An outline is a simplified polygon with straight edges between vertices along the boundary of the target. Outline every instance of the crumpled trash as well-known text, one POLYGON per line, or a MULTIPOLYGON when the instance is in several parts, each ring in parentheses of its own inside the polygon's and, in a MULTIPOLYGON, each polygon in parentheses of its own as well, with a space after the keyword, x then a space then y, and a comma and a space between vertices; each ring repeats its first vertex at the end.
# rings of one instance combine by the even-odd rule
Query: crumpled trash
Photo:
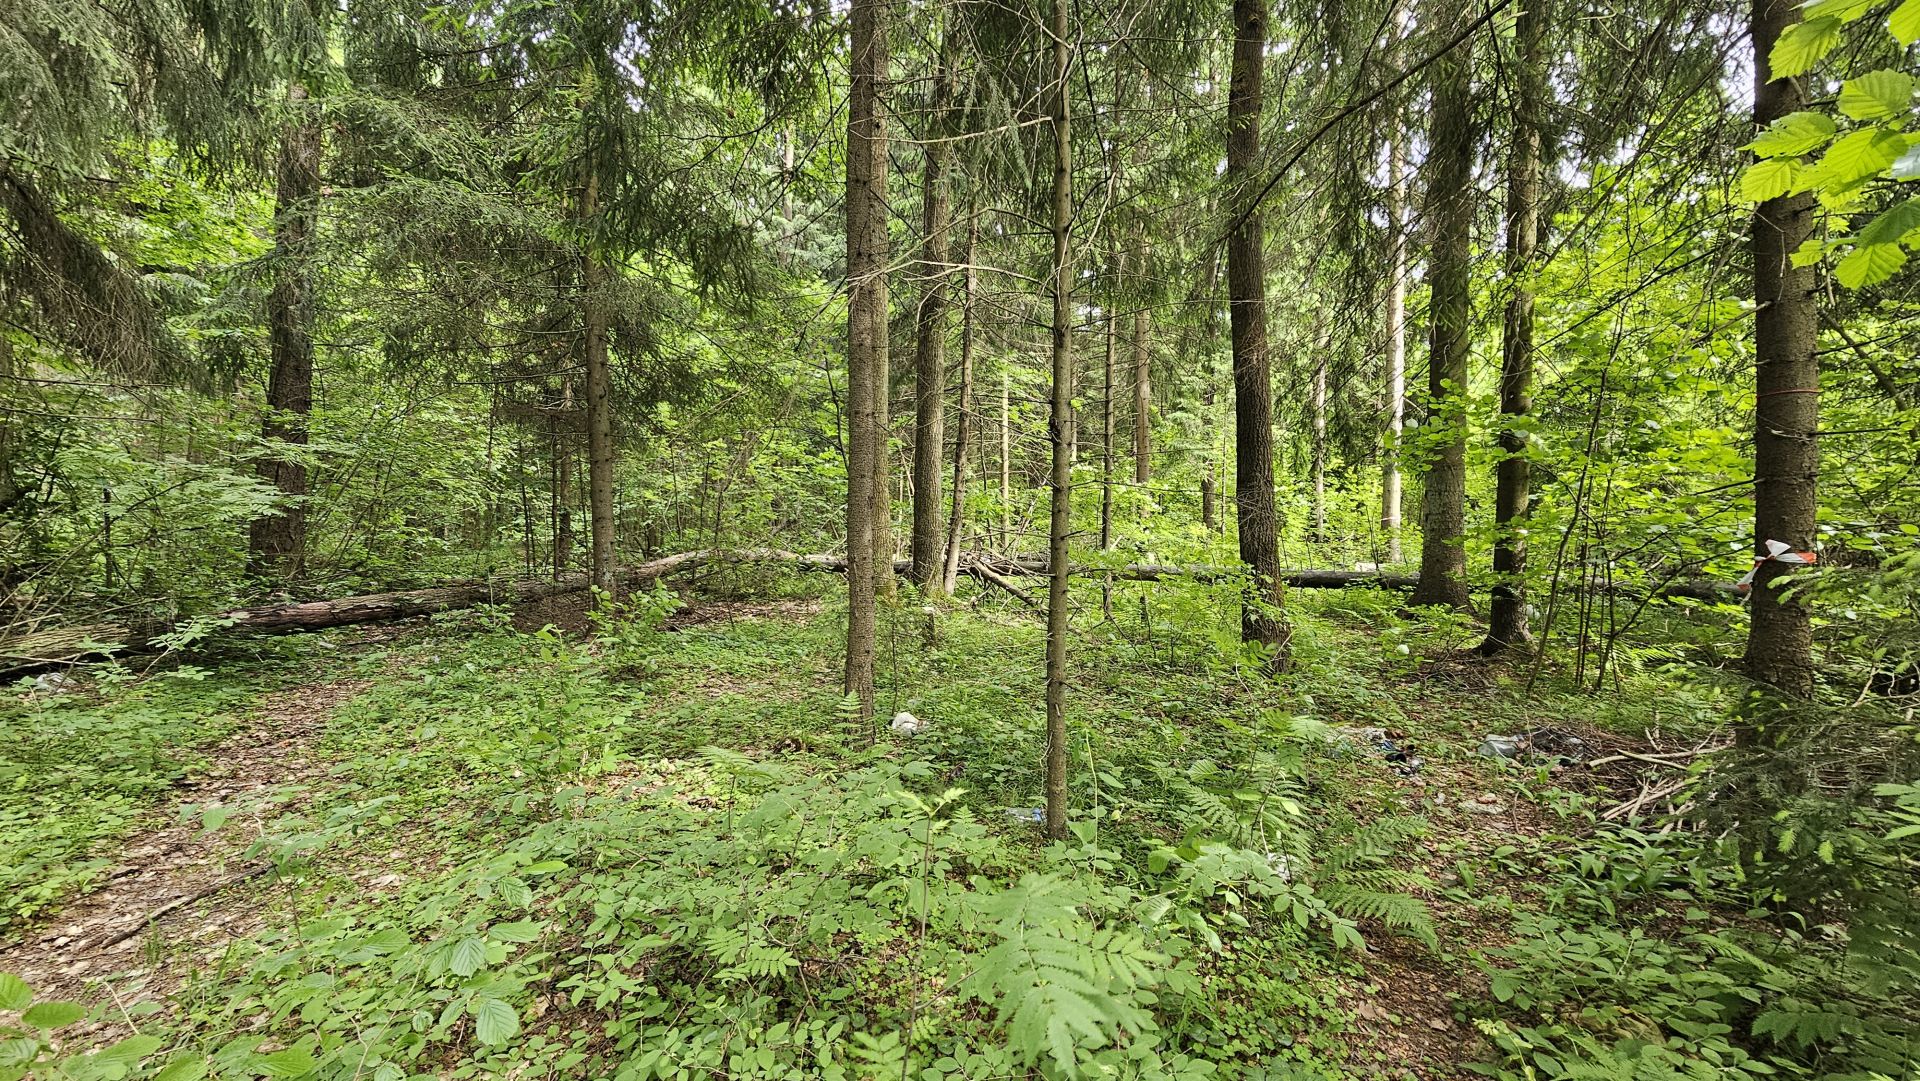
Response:
POLYGON ((1424 765, 1424 761, 1409 747, 1392 738, 1387 729, 1375 726, 1335 726, 1331 730, 1334 734, 1336 744, 1368 747, 1380 754, 1383 759, 1394 766, 1397 772, 1409 776, 1419 771, 1424 765))
POLYGON ((1490 734, 1476 750, 1479 755, 1490 758, 1531 762, 1549 762, 1559 765, 1579 764, 1588 757, 1588 748, 1583 740, 1562 729, 1551 727, 1542 727, 1517 735, 1490 734))
POLYGON ((1293 881, 1296 871, 1294 860, 1285 854, 1268 851, 1266 855, 1266 861, 1269 866, 1284 883, 1293 881))
POLYGON ((61 693, 72 681, 72 677, 69 673, 62 671, 43 673, 32 680, 31 689, 39 693, 61 693))
POLYGON ((889 726, 891 731, 899 735, 910 736, 916 735, 926 728, 926 723, 909 712, 902 711, 894 714, 889 726))
POLYGON ((1045 807, 1010 807, 1004 809, 1004 813, 1009 817, 1020 821, 1038 824, 1045 822, 1045 807))

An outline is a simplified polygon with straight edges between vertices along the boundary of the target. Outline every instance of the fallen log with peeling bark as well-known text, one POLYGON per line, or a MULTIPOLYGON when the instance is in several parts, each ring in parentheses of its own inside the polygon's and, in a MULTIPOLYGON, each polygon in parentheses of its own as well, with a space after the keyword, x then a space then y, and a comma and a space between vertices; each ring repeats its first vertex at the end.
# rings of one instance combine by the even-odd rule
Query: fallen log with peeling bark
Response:
MULTIPOLYGON (((575 573, 555 579, 463 580, 429 588, 239 608, 216 614, 209 621, 224 633, 274 635, 415 617, 490 604, 517 605, 585 591, 591 586, 588 576, 575 573)), ((0 676, 109 654, 151 652, 168 647, 167 636, 187 625, 187 621, 156 621, 143 623, 90 625, 35 632, 0 641, 0 676)), ((769 548, 707 549, 679 553, 622 568, 616 577, 622 589, 642 588, 662 579, 717 565, 782 564, 801 570, 844 573, 845 556, 797 553, 769 548)), ((1233 567, 1145 563, 1119 566, 1074 565, 1069 572, 1076 576, 1152 582, 1173 579, 1217 582, 1242 573, 1233 567)), ((1364 571, 1295 569, 1282 572, 1287 585, 1297 588, 1366 587, 1410 591, 1418 576, 1364 571)), ((978 557, 961 561, 961 571, 1031 603, 1032 599, 1007 580, 1013 576, 1046 576, 1048 563, 1038 558, 978 557)), ((1709 582, 1681 582, 1659 588, 1658 595, 1724 600, 1734 597, 1731 586, 1709 582)), ((896 560, 895 571, 905 573, 911 564, 896 560)))

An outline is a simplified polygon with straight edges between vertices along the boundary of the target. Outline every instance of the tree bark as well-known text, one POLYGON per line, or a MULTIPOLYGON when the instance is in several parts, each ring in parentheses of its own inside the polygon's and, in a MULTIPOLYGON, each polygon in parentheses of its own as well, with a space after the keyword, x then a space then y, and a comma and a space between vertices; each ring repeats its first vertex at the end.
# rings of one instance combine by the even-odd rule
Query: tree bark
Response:
POLYGON ((950 595, 957 586, 964 517, 963 513, 969 449, 973 426, 974 370, 974 304, 977 285, 975 266, 978 230, 977 220, 970 215, 963 278, 961 353, 957 400, 951 499, 941 591, 950 595))
POLYGON ((885 10, 879 0, 851 0, 851 80, 847 134, 846 219, 848 310, 848 499, 847 504, 849 616, 844 688, 857 702, 856 724, 872 738, 874 734, 874 679, 878 537, 886 531, 875 515, 888 496, 882 485, 886 439, 880 414, 887 338, 886 135, 879 94, 888 56, 885 10))
POLYGON ((1051 509, 1049 535, 1050 567, 1047 613, 1046 664, 1045 831, 1050 838, 1064 839, 1067 831, 1066 709, 1068 610, 1068 552, 1071 523, 1072 467, 1075 450, 1075 426, 1072 401, 1073 363, 1071 343, 1072 312, 1070 246, 1072 208, 1069 74, 1070 58, 1067 36, 1066 0, 1053 0, 1050 23, 1054 72, 1049 91, 1053 148, 1052 233, 1052 379, 1049 430, 1051 449, 1051 509))
POLYGON ((253 519, 249 528, 249 572, 264 577, 291 580, 303 576, 306 541, 305 513, 308 479, 305 465, 299 458, 309 440, 314 354, 312 336, 314 313, 309 266, 317 225, 322 132, 318 119, 307 114, 305 89, 296 83, 287 91, 291 103, 301 114, 282 134, 276 177, 273 285, 267 299, 271 363, 262 429, 265 452, 255 463, 256 476, 276 491, 277 513, 253 519))
POLYGON ((1539 235, 1541 113, 1544 90, 1543 24, 1547 0, 1530 0, 1519 12, 1516 25, 1514 80, 1515 108, 1507 178, 1507 225, 1505 273, 1511 291, 1505 311, 1500 389, 1501 424, 1496 484, 1496 530, 1493 554, 1494 583, 1488 633, 1479 650, 1486 656, 1530 645, 1526 584, 1526 528, 1531 476, 1524 419, 1530 414, 1533 371, 1534 294, 1532 278, 1539 235))
MULTIPOLYGON (((1110 310, 1107 314, 1103 372, 1101 494, 1099 529, 1099 546, 1102 551, 1110 550, 1113 541, 1115 413, 1113 396, 1116 364, 1117 340, 1117 318, 1110 310)), ((1105 620, 1112 621, 1112 584, 1108 582, 1102 586, 1102 613, 1105 620)))
POLYGON ((1426 213, 1434 231, 1429 260, 1430 305, 1428 430, 1422 436, 1433 445, 1423 490, 1420 583, 1410 603, 1464 609, 1470 605, 1465 573, 1465 458, 1467 439, 1467 369, 1470 340, 1472 191, 1472 39, 1436 58, 1433 67, 1433 106, 1429 142, 1426 213))
POLYGON ((1012 447, 1010 374, 1005 367, 1006 362, 1003 357, 1000 383, 999 424, 1000 451, 999 460, 1000 549, 1010 555, 1016 547, 1012 529, 1011 479, 1012 475, 1011 454, 1012 447))
MULTIPOLYGON (((1133 314, 1132 329, 1133 407, 1133 480, 1138 485, 1149 484, 1151 477, 1151 388, 1150 313, 1143 303, 1133 314)), ((1144 278, 1146 269, 1144 245, 1136 245, 1135 273, 1144 278)))
POLYGON ((1385 317, 1386 329, 1386 444, 1382 458, 1381 526, 1387 542, 1387 562, 1398 563, 1404 558, 1402 543, 1402 478, 1400 464, 1404 427, 1406 388, 1406 298, 1408 275, 1407 229, 1405 199, 1404 152, 1397 121, 1388 149, 1387 215, 1389 278, 1385 317))
MULTIPOLYGON (((617 587, 616 572, 614 498, 614 461, 608 319, 605 290, 610 275, 590 236, 584 239, 580 260, 583 289, 583 346, 590 524, 589 573, 596 587, 605 597, 612 597, 617 587)), ((582 224, 591 223, 598 212, 600 175, 589 160, 580 206, 582 224)))
POLYGON ((1324 543, 1327 535, 1326 488, 1327 444, 1327 412, 1328 374, 1326 356, 1316 348, 1317 355, 1312 373, 1310 392, 1310 419, 1311 427, 1310 472, 1312 492, 1312 540, 1316 543, 1324 543))
MULTIPOLYGON (((1768 199, 1757 208, 1750 227, 1754 270, 1756 406, 1755 421, 1755 558, 1767 557, 1766 541, 1781 540, 1793 551, 1813 551, 1816 540, 1817 429, 1820 370, 1816 349, 1817 311, 1814 269, 1792 265, 1791 256, 1813 233, 1815 199, 1807 192, 1768 199)), ((1804 598, 1785 596, 1789 564, 1761 563, 1752 584, 1746 666, 1750 679, 1792 698, 1810 698, 1813 688, 1811 615, 1804 598)), ((1754 122, 1759 129, 1806 106, 1806 89, 1802 78, 1773 79, 1768 57, 1774 44, 1802 15, 1795 0, 1752 0, 1751 37, 1755 54, 1754 122)))
POLYGON ((1284 615, 1272 462, 1271 378, 1266 326, 1263 218, 1253 200, 1252 182, 1260 162, 1260 135, 1267 15, 1263 0, 1235 0, 1233 7, 1234 38, 1228 107, 1227 176, 1233 191, 1237 226, 1227 240, 1232 363, 1235 392, 1235 494, 1241 558, 1251 573, 1242 615, 1242 638, 1271 648, 1274 667, 1285 667, 1291 632, 1284 615))
POLYGON ((941 139, 951 86, 943 50, 942 67, 937 73, 929 127, 936 138, 926 146, 922 212, 923 236, 919 272, 923 288, 916 321, 915 396, 915 430, 913 466, 913 515, 910 551, 913 581, 925 594, 941 593, 945 578, 945 529, 942 520, 942 455, 944 446, 945 342, 948 309, 949 241, 951 212, 948 177, 949 145, 941 139))

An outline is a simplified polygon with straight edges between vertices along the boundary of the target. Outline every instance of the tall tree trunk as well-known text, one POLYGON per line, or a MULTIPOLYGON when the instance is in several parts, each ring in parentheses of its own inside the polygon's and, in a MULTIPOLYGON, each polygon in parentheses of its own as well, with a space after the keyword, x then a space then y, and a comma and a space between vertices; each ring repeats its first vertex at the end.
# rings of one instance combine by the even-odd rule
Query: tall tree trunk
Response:
POLYGON ((1075 449, 1075 424, 1072 401, 1073 384, 1070 230, 1072 211, 1069 72, 1070 58, 1067 36, 1066 0, 1053 0, 1050 25, 1054 66, 1050 91, 1054 158, 1052 204, 1052 378, 1049 432, 1051 447, 1051 509, 1049 535, 1050 568, 1047 611, 1046 672, 1045 826, 1048 837, 1062 840, 1066 835, 1066 777, 1067 741, 1066 710, 1068 607, 1068 552, 1071 527, 1072 467, 1075 449))
MULTIPOLYGON (((617 589, 614 502, 614 459, 609 348, 609 321, 605 293, 609 272, 589 239, 581 257, 584 311, 583 343, 590 523, 590 577, 600 593, 611 598, 617 589)), ((590 164, 582 197, 581 218, 589 223, 598 212, 599 174, 590 164)))
POLYGON ((549 419, 551 452, 554 461, 552 502, 553 508, 553 573, 556 578, 572 568, 574 533, 572 506, 573 472, 572 448, 565 434, 572 421, 574 400, 571 374, 563 374, 561 378, 560 406, 564 416, 549 419))
POLYGON ((1240 557, 1250 571, 1249 592, 1242 610, 1242 639, 1271 647, 1276 669, 1287 663, 1290 630, 1284 615, 1272 459, 1271 383, 1266 324, 1263 218, 1253 201, 1255 171, 1259 165, 1264 53, 1267 34, 1267 12, 1263 0, 1235 0, 1233 7, 1234 38, 1228 107, 1227 176, 1234 193, 1236 227, 1227 239, 1232 365, 1235 393, 1235 475, 1240 557))
POLYGON ((942 593, 945 577, 945 530, 942 520, 941 466, 944 445, 945 339, 947 332, 951 215, 948 177, 949 145, 942 138, 951 82, 943 51, 943 62, 936 78, 929 128, 933 138, 926 148, 922 214, 923 237, 919 271, 923 289, 917 315, 915 377, 915 435, 913 453, 913 513, 910 556, 913 580, 924 593, 942 593))
POLYGON ((1472 191, 1472 43, 1470 38, 1433 62, 1433 103, 1429 143, 1426 213, 1434 235, 1429 259, 1430 307, 1428 422, 1422 439, 1434 441, 1423 488, 1420 581, 1410 603, 1464 609, 1470 606, 1465 571, 1464 523, 1468 358, 1470 340, 1472 191))
POLYGON ((999 459, 1000 546, 1004 554, 1012 554, 1015 550, 1012 523, 1011 485, 1012 472, 1011 379, 1003 356, 1000 384, 999 423, 1000 450, 999 459))
POLYGON ((886 135, 879 91, 888 60, 885 9, 879 0, 851 0, 851 82, 847 131, 846 216, 848 308, 848 385, 849 413, 847 530, 849 615, 845 678, 846 692, 857 700, 857 723, 872 737, 874 730, 874 667, 876 648, 877 537, 886 530, 875 514, 886 493, 883 486, 884 430, 880 415, 885 354, 887 349, 886 135))
MULTIPOLYGON (((1103 370, 1101 496, 1099 530, 1099 546, 1102 551, 1111 549, 1113 538, 1114 476, 1116 417, 1113 398, 1116 364, 1117 340, 1117 317, 1109 310, 1107 317, 1103 370)), ((1111 580, 1102 583, 1102 611, 1104 619, 1112 621, 1111 580)))
POLYGON ((1386 398, 1387 428, 1382 470, 1381 525, 1387 541, 1389 563, 1402 561, 1402 478, 1400 466, 1406 399, 1406 301, 1408 265, 1404 150, 1396 119, 1388 150, 1389 165, 1387 199, 1389 281, 1386 308, 1386 398))
POLYGON ((978 230, 977 219, 969 215, 962 304, 961 354, 957 400, 951 499, 941 591, 950 595, 957 586, 962 541, 963 513, 970 438, 973 434, 974 362, 974 304, 977 285, 975 266, 978 230))
POLYGON ((1505 312, 1500 390, 1501 429, 1498 437, 1502 455, 1497 467, 1496 522, 1493 563, 1496 580, 1493 587, 1488 634, 1479 651, 1487 656, 1529 644, 1526 584, 1526 530, 1531 474, 1523 419, 1530 413, 1533 370, 1534 295, 1532 279, 1539 231, 1541 113, 1544 90, 1543 24, 1546 0, 1532 0, 1521 8, 1516 24, 1515 107, 1507 183, 1507 225, 1505 273, 1511 292, 1505 312))
MULTIPOLYGON (((1150 413, 1151 391, 1150 312, 1143 302, 1133 315, 1132 328, 1133 404, 1133 482, 1140 485, 1149 484, 1151 477, 1151 446, 1152 424, 1150 413)), ((1144 281, 1147 274, 1146 248, 1143 242, 1136 241, 1134 248, 1134 273, 1144 281)))
POLYGON ((1324 544, 1327 534, 1326 489, 1327 444, 1327 408, 1328 378, 1327 361, 1316 340, 1316 358, 1311 379, 1309 408, 1311 429, 1310 466, 1312 493, 1312 541, 1324 544))
POLYGON ((307 114, 305 89, 295 84, 287 94, 300 116, 283 132, 277 167, 273 283, 268 299, 271 364, 262 430, 266 450, 255 466, 257 477, 277 491, 278 514, 254 519, 249 528, 249 572, 266 577, 297 580, 304 572, 307 471, 299 456, 308 442, 313 380, 313 296, 308 264, 317 224, 322 133, 319 121, 307 114))
MULTIPOLYGON (((1792 551, 1812 551, 1816 540, 1816 507, 1819 365, 1816 351, 1817 313, 1814 269, 1794 266, 1790 257, 1813 233, 1814 196, 1800 192, 1762 202, 1751 221, 1751 245, 1754 265, 1756 406, 1755 423, 1755 559, 1768 557, 1767 541, 1781 541, 1792 551)), ((1750 678, 1790 697, 1810 698, 1814 687, 1810 612, 1803 597, 1789 598, 1772 583, 1786 576, 1793 566, 1771 561, 1760 564, 1752 584, 1746 666, 1750 678)), ((1801 78, 1772 78, 1768 56, 1777 39, 1802 16, 1795 0, 1752 0, 1751 35, 1755 56, 1754 122, 1759 129, 1806 106, 1805 84, 1801 78)))

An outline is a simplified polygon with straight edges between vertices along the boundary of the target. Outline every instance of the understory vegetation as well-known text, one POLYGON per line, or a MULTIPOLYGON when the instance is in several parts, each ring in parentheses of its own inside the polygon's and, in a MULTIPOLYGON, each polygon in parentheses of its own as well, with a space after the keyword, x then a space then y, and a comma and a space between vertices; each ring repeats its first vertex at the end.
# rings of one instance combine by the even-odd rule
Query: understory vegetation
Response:
POLYGON ((1920 0, 0 0, 0 1081, 1460 1081, 1920 1081, 1920 175, 1920 0))
MULTIPOLYGON (((102 772, 35 776, 28 824, 7 822, 8 851, 40 851, 38 832, 100 842, 135 829, 142 807, 234 834, 235 858, 269 868, 236 902, 259 912, 247 935, 218 942, 156 924, 112 1008, 66 1007, 6 978, 7 1076, 400 1078, 420 1076, 761 1077, 1334 1077, 1465 1064, 1495 1077, 1905 1076, 1915 1056, 1911 881, 1920 792, 1899 793, 1907 812, 1783 816, 1750 852, 1646 819, 1598 820, 1624 794, 1584 769, 1474 755, 1489 728, 1569 726, 1596 740, 1659 728, 1681 742, 1714 737, 1728 693, 1669 665, 1631 671, 1604 703, 1555 677, 1532 703, 1516 695, 1527 674, 1461 661, 1462 638, 1396 614, 1393 596, 1361 590, 1300 606, 1293 692, 1274 698, 1258 672, 1217 651, 1219 599, 1200 592, 1149 627, 1121 613, 1087 633, 1071 837, 1049 843, 1038 824, 1037 627, 1013 609, 886 608, 881 700, 923 723, 868 745, 833 671, 845 608, 806 600, 743 607, 667 631, 661 594, 576 634, 513 631, 504 612, 453 617, 384 640, 298 639, 212 674, 177 670, 122 684, 113 673, 14 698, 8 730, 95 741, 102 772), (260 692, 317 663, 367 686, 337 708, 311 751, 333 765, 304 792, 266 788, 235 804, 166 808, 162 792, 260 692), (1395 1032, 1432 1026, 1473 1053, 1400 1058, 1395 1032), (1389 760, 1356 725, 1418 731, 1418 766, 1389 760), (130 810, 110 821, 80 796, 112 785, 130 810), (1425 999, 1382 989, 1439 977, 1425 999), (1799 913, 1848 912, 1848 933, 1799 913)), ((56 903, 100 871, 78 844, 18 873, 56 903)), ((22 768, 45 744, 9 746, 8 769, 22 768)))

